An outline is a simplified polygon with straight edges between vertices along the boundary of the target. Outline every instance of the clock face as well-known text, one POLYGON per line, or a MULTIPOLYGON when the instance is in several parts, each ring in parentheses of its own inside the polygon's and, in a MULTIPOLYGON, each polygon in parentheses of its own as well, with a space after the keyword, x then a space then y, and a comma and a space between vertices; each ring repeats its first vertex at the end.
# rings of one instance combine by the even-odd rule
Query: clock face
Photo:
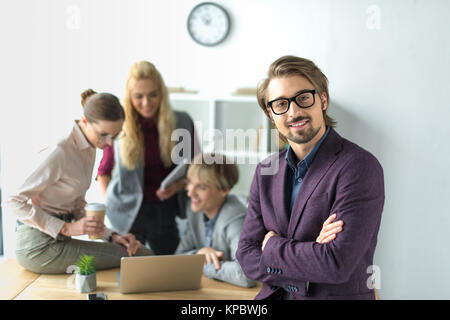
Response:
POLYGON ((214 3, 207 2, 199 4, 193 8, 188 17, 187 24, 188 31, 193 40, 202 45, 207 46, 213 46, 222 42, 227 36, 230 30, 230 19, 228 14, 225 9, 214 3))

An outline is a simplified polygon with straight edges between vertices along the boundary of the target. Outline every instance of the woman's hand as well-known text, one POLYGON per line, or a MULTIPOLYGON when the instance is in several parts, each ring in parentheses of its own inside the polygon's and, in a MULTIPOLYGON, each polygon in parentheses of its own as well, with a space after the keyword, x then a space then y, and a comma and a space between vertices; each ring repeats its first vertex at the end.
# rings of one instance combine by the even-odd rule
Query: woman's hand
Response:
POLYGON ((95 236, 104 233, 105 227, 102 217, 93 216, 88 217, 84 217, 75 222, 71 223, 66 222, 60 232, 61 234, 69 237, 74 236, 86 235, 95 236))
POLYGON ((183 179, 173 183, 164 189, 159 188, 156 192, 156 194, 161 201, 167 200, 171 197, 177 192, 185 188, 187 182, 183 179))
POLYGON ((129 233, 122 236, 115 234, 112 237, 112 242, 117 243, 125 247, 127 250, 128 255, 131 256, 135 255, 138 250, 143 246, 141 242, 135 238, 134 234, 129 233))
POLYGON ((332 221, 336 218, 337 214, 336 213, 332 215, 324 222, 323 227, 319 235, 316 240, 316 242, 321 244, 328 243, 335 239, 337 234, 342 231, 343 222, 342 220, 332 223, 332 221))

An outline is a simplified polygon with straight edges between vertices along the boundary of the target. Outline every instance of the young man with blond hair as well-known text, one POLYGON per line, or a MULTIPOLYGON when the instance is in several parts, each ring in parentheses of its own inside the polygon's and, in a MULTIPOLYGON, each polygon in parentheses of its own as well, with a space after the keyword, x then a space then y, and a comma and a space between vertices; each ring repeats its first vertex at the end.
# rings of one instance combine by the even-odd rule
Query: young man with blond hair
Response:
POLYGON ((214 155, 215 163, 208 164, 203 160, 210 154, 199 154, 189 167, 187 174, 187 195, 189 199, 186 206, 186 212, 187 222, 186 229, 175 253, 180 254, 203 254, 207 257, 203 272, 207 277, 227 282, 238 286, 249 287, 255 286, 256 282, 246 277, 236 259, 235 255, 246 210, 245 205, 235 196, 228 193, 238 181, 239 177, 238 167, 234 164, 227 164, 225 156, 214 155))

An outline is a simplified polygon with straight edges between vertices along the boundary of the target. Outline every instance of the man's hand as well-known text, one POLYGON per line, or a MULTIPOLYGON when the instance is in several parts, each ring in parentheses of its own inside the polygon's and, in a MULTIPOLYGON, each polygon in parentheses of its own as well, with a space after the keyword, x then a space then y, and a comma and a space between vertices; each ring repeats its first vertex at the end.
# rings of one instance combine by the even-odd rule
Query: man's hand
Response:
POLYGON ((335 213, 329 217, 324 223, 321 231, 319 235, 316 240, 316 242, 321 244, 328 243, 335 239, 337 234, 342 231, 343 222, 342 220, 332 223, 335 218, 336 218, 337 214, 335 213))
POLYGON ((265 236, 263 242, 262 241, 262 246, 261 250, 263 251, 266 244, 270 237, 271 238, 273 236, 279 236, 278 234, 273 231, 269 231, 265 236))
POLYGON ((134 234, 129 233, 122 236, 115 234, 114 234, 112 238, 112 242, 117 243, 125 247, 127 250, 128 255, 131 256, 135 255, 138 250, 143 246, 141 242, 135 238, 134 234))
POLYGON ((187 182, 183 179, 169 185, 166 189, 163 189, 159 188, 156 192, 157 197, 162 201, 169 199, 171 197, 177 192, 185 188, 187 182))
POLYGON ((206 264, 214 263, 216 270, 220 270, 220 264, 219 260, 225 260, 224 257, 224 253, 220 251, 214 250, 213 248, 209 247, 204 247, 197 251, 196 254, 204 254, 206 257, 205 265, 206 264))
POLYGON ((95 216, 91 216, 89 217, 84 217, 73 223, 66 222, 60 232, 62 235, 69 236, 73 236, 88 235, 93 236, 104 233, 105 229, 105 226, 102 218, 95 216))

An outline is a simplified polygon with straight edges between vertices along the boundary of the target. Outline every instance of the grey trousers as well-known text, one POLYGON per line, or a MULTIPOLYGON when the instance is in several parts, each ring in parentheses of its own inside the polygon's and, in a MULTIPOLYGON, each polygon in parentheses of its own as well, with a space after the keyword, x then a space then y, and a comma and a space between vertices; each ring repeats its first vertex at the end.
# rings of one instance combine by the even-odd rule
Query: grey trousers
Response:
MULTIPOLYGON (((58 274, 71 273, 71 270, 80 256, 84 254, 94 256, 95 260, 96 270, 120 267, 120 258, 128 256, 126 248, 116 243, 89 241, 79 240, 60 235, 55 239, 43 232, 35 228, 22 224, 16 224, 16 257, 18 262, 26 269, 36 273, 49 274, 58 274)), ((152 251, 144 247, 137 251, 136 256, 140 256, 153 255, 152 251)))

